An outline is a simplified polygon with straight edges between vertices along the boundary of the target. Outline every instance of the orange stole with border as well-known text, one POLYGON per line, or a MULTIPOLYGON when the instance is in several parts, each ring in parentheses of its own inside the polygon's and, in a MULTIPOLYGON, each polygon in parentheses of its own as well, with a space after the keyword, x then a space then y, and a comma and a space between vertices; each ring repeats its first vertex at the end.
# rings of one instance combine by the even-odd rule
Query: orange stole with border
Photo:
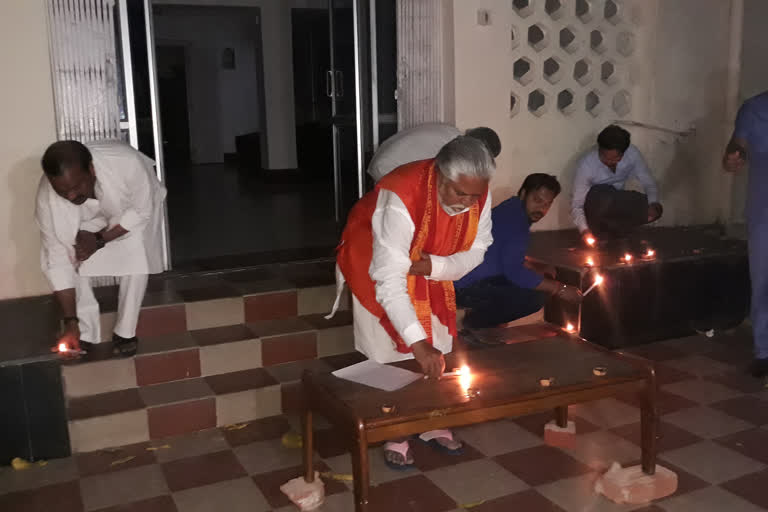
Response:
MULTIPOLYGON (((375 284, 368 273, 373 254, 373 238, 371 222, 380 189, 388 190, 396 194, 405 205, 415 226, 415 230, 409 254, 411 261, 418 261, 423 253, 440 256, 447 256, 470 249, 477 234, 480 213, 487 198, 487 191, 478 202, 462 214, 450 216, 440 206, 437 190, 437 174, 433 159, 407 164, 396 169, 384 177, 373 190, 360 199, 350 212, 337 252, 337 262, 351 291, 363 307, 376 317, 392 339, 398 352, 410 353, 411 349, 405 344, 376 298, 375 284)), ((427 334, 427 342, 432 343, 431 315, 435 315, 443 325, 447 326, 452 337, 456 335, 456 308, 455 293, 452 281, 436 281, 408 274, 407 279, 408 292, 420 323, 427 334)))

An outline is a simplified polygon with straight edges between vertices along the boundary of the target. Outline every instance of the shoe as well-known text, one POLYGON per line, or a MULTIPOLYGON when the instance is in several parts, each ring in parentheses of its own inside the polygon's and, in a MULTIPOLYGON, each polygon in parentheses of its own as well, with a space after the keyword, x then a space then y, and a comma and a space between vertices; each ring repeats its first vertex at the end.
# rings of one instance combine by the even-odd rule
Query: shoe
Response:
POLYGON ((136 354, 138 346, 138 337, 126 338, 122 337, 116 334, 113 334, 113 354, 125 357, 130 357, 136 354))

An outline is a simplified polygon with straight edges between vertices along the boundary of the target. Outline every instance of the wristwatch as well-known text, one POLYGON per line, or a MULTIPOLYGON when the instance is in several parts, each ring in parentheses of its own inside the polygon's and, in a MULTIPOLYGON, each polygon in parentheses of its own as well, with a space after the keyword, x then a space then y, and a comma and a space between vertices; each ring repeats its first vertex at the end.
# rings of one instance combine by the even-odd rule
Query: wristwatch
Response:
POLYGON ((95 235, 96 240, 98 249, 102 248, 106 245, 106 241, 104 240, 103 235, 101 232, 96 232, 95 235))

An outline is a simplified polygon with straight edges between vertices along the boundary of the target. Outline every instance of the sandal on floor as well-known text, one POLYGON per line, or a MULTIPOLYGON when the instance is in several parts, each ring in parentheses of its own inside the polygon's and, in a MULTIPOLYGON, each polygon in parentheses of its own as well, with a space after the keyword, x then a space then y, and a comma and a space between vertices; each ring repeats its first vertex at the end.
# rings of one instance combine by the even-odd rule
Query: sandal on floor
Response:
MULTIPOLYGON (((450 455, 454 455, 458 456, 463 454, 463 444, 456 449, 452 449, 438 442, 438 439, 442 439, 455 440, 453 434, 451 430, 433 430, 424 433, 419 436, 419 439, 427 444, 434 449, 450 455)), ((457 442, 461 441, 456 440, 457 442)))
POLYGON ((398 471, 405 471, 414 468, 414 460, 410 450, 408 440, 400 443, 394 442, 386 442, 383 447, 384 453, 384 459, 385 463, 390 469, 398 471), (392 452, 402 456, 403 463, 399 464, 391 461, 386 457, 386 452, 392 452))
POLYGON ((124 338, 114 333, 112 342, 113 344, 113 354, 124 357, 130 357, 136 354, 138 347, 138 337, 128 338, 124 338))

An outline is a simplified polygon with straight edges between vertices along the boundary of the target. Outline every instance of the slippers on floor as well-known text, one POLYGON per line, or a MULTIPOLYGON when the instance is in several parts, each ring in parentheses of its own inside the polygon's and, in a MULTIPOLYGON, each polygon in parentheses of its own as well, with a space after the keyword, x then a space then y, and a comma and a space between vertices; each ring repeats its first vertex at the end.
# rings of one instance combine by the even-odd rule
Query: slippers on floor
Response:
POLYGON ((426 432, 420 435, 419 439, 427 444, 434 449, 450 455, 461 455, 464 453, 462 445, 455 449, 452 449, 438 442, 438 439, 445 439, 454 440, 453 433, 449 430, 444 430, 434 430, 426 432))
POLYGON ((384 456, 385 463, 390 469, 398 471, 406 471, 415 467, 413 457, 411 454, 408 440, 400 443, 394 442, 386 442, 383 448, 385 456, 384 456), (403 464, 400 464, 390 461, 386 456, 387 451, 399 454, 403 457, 403 464))

